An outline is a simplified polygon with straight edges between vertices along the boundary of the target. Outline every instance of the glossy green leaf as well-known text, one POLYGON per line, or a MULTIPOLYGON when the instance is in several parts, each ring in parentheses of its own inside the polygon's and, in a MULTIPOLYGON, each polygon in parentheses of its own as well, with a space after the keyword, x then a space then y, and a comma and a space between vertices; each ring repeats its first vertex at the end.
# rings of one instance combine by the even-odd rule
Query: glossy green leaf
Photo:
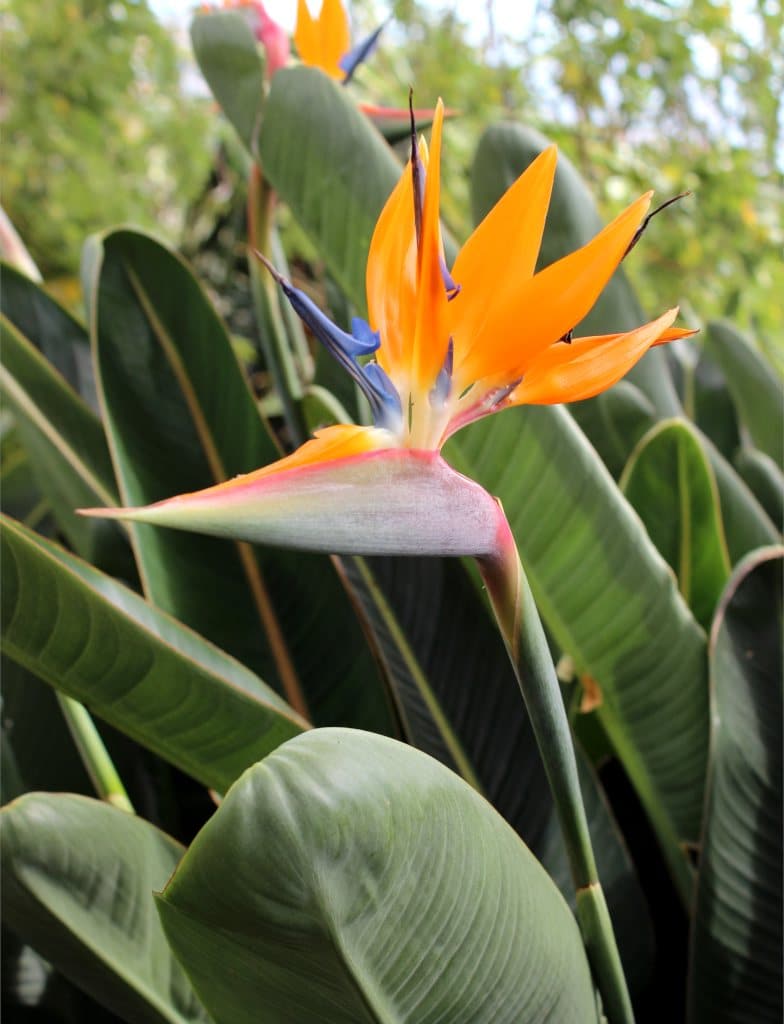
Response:
MULTIPOLYGON (((605 717, 613 728, 616 745, 655 822, 675 872, 680 872, 684 899, 690 883, 679 840, 698 836, 707 741, 707 703, 704 635, 678 595, 667 566, 650 543, 637 517, 620 497, 602 465, 566 412, 546 408, 510 412, 477 425, 453 440, 446 451, 453 464, 502 497, 546 623, 560 643, 599 684, 606 696, 605 717), (668 706, 677 708, 681 715, 673 729, 668 706)), ((262 132, 261 148, 266 170, 306 231, 318 242, 330 267, 357 307, 364 308, 364 271, 367 247, 378 214, 401 171, 390 156, 379 155, 377 138, 341 95, 315 71, 297 69, 276 74, 262 132)))
POLYGON ((223 11, 211 11, 206 13, 197 13, 191 25, 191 41, 197 62, 213 94, 240 138, 250 152, 255 153, 257 135, 264 102, 264 60, 248 21, 241 12, 223 11))
POLYGON ((566 411, 558 408, 534 407, 508 411, 464 431, 447 446, 447 459, 502 499, 543 619, 559 646, 573 658, 579 674, 587 673, 597 683, 602 699, 600 717, 654 824, 685 899, 689 888, 689 874, 680 843, 699 836, 708 730, 705 636, 678 592, 673 575, 649 539, 642 524, 566 411))
POLYGON ((736 569, 723 596, 710 639, 712 730, 704 835, 700 863, 692 944, 689 1020, 695 1024, 779 1024, 783 1015, 782 939, 782 743, 782 572, 784 549, 770 548, 752 553, 736 569))
POLYGON ((117 525, 91 522, 75 514, 74 509, 84 505, 114 503, 117 499, 110 457, 100 420, 30 341, 4 317, 0 315, 0 339, 2 343, 2 364, 0 368, 0 388, 15 416, 20 439, 28 455, 41 493, 46 497, 60 528, 70 544, 84 557, 111 571, 133 573, 132 564, 124 537, 117 525))
POLYGON ((244 775, 196 839, 158 903, 167 937, 217 1024, 243 1024, 258 1021, 260 1005, 269 1024, 319 1022, 451 1022, 587 1022, 598 1018, 587 962, 575 921, 559 893, 525 846, 487 803, 447 769, 422 753, 383 737, 342 729, 317 730, 287 745, 244 775))
POLYGON ((365 262, 375 222, 402 169, 389 147, 356 107, 348 94, 316 68, 298 67, 278 71, 273 78, 260 137, 260 155, 267 176, 321 252, 336 279, 358 311, 365 310, 365 262))
POLYGON ((10 520, 4 520, 2 535, 3 571, 2 576, 3 652, 51 685, 85 704, 91 711, 207 785, 222 792, 249 765, 304 728, 305 724, 276 694, 249 670, 108 576, 10 520))
POLYGON ((711 440, 726 459, 731 460, 740 444, 738 413, 724 375, 703 346, 690 384, 693 392, 691 415, 697 425, 711 440))
MULTIPOLYGON (((510 122, 499 122, 487 128, 479 142, 473 164, 471 182, 474 218, 477 223, 517 178, 550 142, 540 133, 524 125, 510 122)), ((561 153, 559 157, 538 265, 540 269, 584 245, 604 226, 588 188, 573 164, 561 153)), ((630 330, 647 320, 623 271, 618 269, 592 310, 577 328, 576 334, 599 334, 630 330)), ((628 378, 648 397, 660 415, 670 416, 679 413, 679 404, 662 351, 654 349, 629 373, 628 378)), ((593 403, 601 404, 604 396, 599 396, 593 403)))
POLYGON ((169 948, 155 910, 153 891, 164 887, 185 849, 145 821, 97 801, 73 795, 30 794, 15 801, 0 812, 0 848, 3 860, 3 920, 71 979, 122 1018, 145 1024, 183 1024, 210 1020, 169 948))
POLYGON ((698 621, 707 631, 730 570, 716 484, 698 436, 684 419, 660 422, 644 437, 635 450, 620 480, 621 490, 640 516, 653 543, 675 573, 681 593, 698 621))
POLYGON ((31 341, 54 368, 90 405, 95 406, 95 390, 89 352, 89 339, 85 327, 78 321, 38 284, 12 266, 0 262, 2 285, 0 292, 0 312, 20 333, 31 341))
POLYGON ((781 535, 765 510, 740 475, 708 438, 703 435, 702 443, 715 477, 718 490, 726 539, 731 561, 733 565, 749 552, 759 547, 777 543, 781 540, 781 535))
POLYGON ((0 504, 3 512, 17 519, 24 520, 31 519, 35 529, 48 518, 49 512, 48 502, 43 497, 36 481, 28 453, 21 442, 10 410, 5 410, 8 427, 3 432, 0 444, 0 504))
MULTIPOLYGON (((574 886, 550 790, 525 707, 501 639, 479 592, 458 561, 427 558, 345 558, 341 561, 377 648, 405 739, 459 774, 492 803, 541 862, 569 902, 574 900, 574 886)), ((582 788, 596 858, 632 991, 644 988, 651 968, 653 939, 644 897, 596 777, 582 756, 578 757, 582 788)))
POLYGON ((611 389, 596 399, 575 403, 569 407, 569 412, 596 449, 602 460, 615 479, 619 477, 635 445, 656 422, 658 417, 654 406, 643 392, 629 380, 621 380, 611 389))
POLYGON ((737 453, 734 462, 736 470, 754 495, 774 524, 784 528, 784 472, 769 456, 753 448, 744 448, 737 453))
MULTIPOLYGON (((100 258, 93 259, 94 320, 92 330, 105 420, 123 504, 142 505, 203 487, 257 468, 279 457, 277 447, 263 425, 225 329, 188 267, 175 255, 148 236, 121 229, 103 237, 100 258)), ((317 723, 349 722, 388 731, 388 713, 373 660, 342 588, 327 558, 300 555, 169 530, 140 525, 131 527, 140 574, 149 599, 239 659, 282 692, 293 707, 310 714, 317 723)))
POLYGON ((745 337, 728 323, 715 321, 708 324, 705 344, 707 353, 723 370, 726 382, 740 412, 741 422, 748 430, 757 448, 766 453, 780 466, 784 460, 784 392, 781 381, 773 370, 745 337))

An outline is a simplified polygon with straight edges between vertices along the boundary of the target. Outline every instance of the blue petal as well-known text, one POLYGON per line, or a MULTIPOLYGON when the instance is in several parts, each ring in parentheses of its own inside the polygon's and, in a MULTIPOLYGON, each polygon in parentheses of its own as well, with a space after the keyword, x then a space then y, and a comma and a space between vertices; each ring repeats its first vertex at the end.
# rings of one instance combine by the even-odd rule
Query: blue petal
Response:
POLYGON ((333 323, 304 292, 296 288, 288 281, 276 274, 276 278, 293 308, 315 336, 352 377, 368 399, 376 425, 395 429, 399 428, 402 416, 400 399, 396 390, 383 369, 373 362, 362 366, 357 363, 357 357, 370 355, 378 349, 381 337, 365 321, 357 317, 352 320, 353 333, 349 334, 333 323))
POLYGON ((344 85, 349 82, 358 66, 367 59, 377 45, 379 37, 388 22, 384 22, 368 36, 362 40, 341 58, 338 66, 345 72, 344 85))

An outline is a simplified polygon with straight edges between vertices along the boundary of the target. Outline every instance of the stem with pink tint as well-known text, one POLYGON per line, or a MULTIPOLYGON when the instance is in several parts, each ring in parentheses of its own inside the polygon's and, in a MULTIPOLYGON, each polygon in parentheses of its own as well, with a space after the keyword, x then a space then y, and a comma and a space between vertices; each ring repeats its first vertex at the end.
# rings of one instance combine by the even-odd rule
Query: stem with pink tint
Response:
POLYGON ((478 565, 528 712, 553 796, 566 847, 576 893, 577 916, 589 958, 610 1024, 633 1024, 633 1011, 606 901, 598 876, 581 790, 571 731, 545 633, 509 526, 499 506, 499 521, 496 550, 492 556, 478 559, 478 565))

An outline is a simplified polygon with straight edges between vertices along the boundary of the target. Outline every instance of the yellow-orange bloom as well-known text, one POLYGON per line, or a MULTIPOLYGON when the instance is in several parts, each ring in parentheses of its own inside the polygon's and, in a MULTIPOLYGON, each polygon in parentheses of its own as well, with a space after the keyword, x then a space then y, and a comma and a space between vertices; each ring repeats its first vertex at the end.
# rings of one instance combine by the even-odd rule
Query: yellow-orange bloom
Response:
MULTIPOLYGON (((356 320, 352 336, 338 330, 298 291, 281 279, 285 292, 301 316, 367 392, 375 413, 376 427, 328 427, 292 457, 300 464, 390 447, 437 451, 452 433, 478 418, 517 404, 551 404, 581 400, 603 392, 623 377, 651 346, 693 333, 672 326, 679 310, 672 308, 650 323, 624 333, 572 339, 572 329, 586 316, 636 237, 650 207, 651 192, 636 200, 586 245, 536 274, 535 270, 556 168, 555 146, 540 154, 482 221, 459 252, 450 276, 445 266, 438 214, 443 107, 439 100, 429 148, 421 141, 380 215, 370 245, 366 277, 369 325, 356 320), (356 357, 375 353, 375 360, 360 366, 356 357)), ((275 465, 286 469, 289 459, 275 465)))
POLYGON ((319 14, 315 19, 311 14, 306 0, 298 0, 297 18, 294 39, 299 56, 303 63, 320 68, 328 75, 338 80, 344 80, 346 72, 340 63, 350 50, 350 33, 347 15, 340 0, 323 0, 319 14))

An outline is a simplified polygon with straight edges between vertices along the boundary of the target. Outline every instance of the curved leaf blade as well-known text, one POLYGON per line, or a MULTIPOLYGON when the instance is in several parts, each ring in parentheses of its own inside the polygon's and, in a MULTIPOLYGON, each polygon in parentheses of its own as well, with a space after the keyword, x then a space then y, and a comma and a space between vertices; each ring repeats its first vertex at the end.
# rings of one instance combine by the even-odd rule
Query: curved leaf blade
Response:
POLYGON ((3 286, 0 290, 0 313, 37 347, 48 362, 92 408, 96 407, 95 388, 89 353, 89 338, 85 327, 39 285, 14 267, 0 261, 3 286))
POLYGON ((784 548, 770 548, 752 553, 737 568, 727 587, 711 635, 711 692, 713 719, 704 838, 698 882, 690 980, 689 1021, 722 1024, 776 1024, 782 1017, 782 805, 782 573, 784 548))
MULTIPOLYGON (((550 144, 538 131, 517 123, 501 122, 488 127, 481 138, 475 155, 471 181, 474 218, 477 223, 535 158, 550 144)), ((538 265, 540 269, 584 245, 604 227, 590 192, 578 171, 562 152, 559 157, 538 265)), ((577 333, 588 335, 630 330, 644 323, 647 319, 623 271, 619 268, 592 309, 579 326, 577 333)), ((680 406, 662 351, 653 348, 627 377, 647 396, 660 415, 672 416, 679 412, 680 406)), ((588 404, 588 410, 603 401, 600 395, 588 404)), ((580 415, 587 416, 587 411, 580 406, 580 415)))
POLYGON ((595 453, 564 409, 549 407, 512 410, 471 427, 450 442, 446 455, 458 469, 477 480, 502 500, 542 617, 560 647, 572 656, 580 674, 587 673, 598 683, 603 699, 599 715, 656 828, 685 900, 691 878, 680 844, 698 837, 701 814, 708 729, 705 637, 677 591, 673 576, 595 453))
POLYGON ((76 515, 74 509, 87 502, 102 504, 118 500, 111 463, 101 423, 94 413, 28 339, 4 316, 0 315, 0 339, 2 343, 2 364, 0 368, 0 388, 15 416, 20 439, 29 456, 34 474, 42 493, 47 499, 61 530, 72 546, 84 557, 114 571, 132 573, 132 566, 124 536, 115 524, 91 523, 76 515))
POLYGON ((243 143, 251 154, 255 152, 257 134, 264 101, 264 61, 247 19, 240 12, 222 11, 211 11, 206 13, 197 13, 191 25, 190 35, 196 61, 213 94, 243 143))
POLYGON ((316 1019, 328 1024, 367 1022, 478 1021, 591 1021, 598 1017, 590 977, 575 920, 541 867, 489 805, 448 770, 419 751, 382 737, 343 729, 325 729, 291 743, 247 772, 194 842, 158 904, 168 939, 217 1023, 245 1024, 257 1020, 260 1001, 270 1024, 316 1019))
POLYGON ((12 521, 5 518, 1 535, 4 571, 2 575, 3 651, 49 684, 84 703, 91 711, 210 787, 223 792, 247 766, 308 725, 253 673, 116 581, 12 521))
POLYGON ((706 332, 706 352, 723 370, 727 386, 739 410, 742 424, 748 429, 756 447, 770 456, 778 466, 784 462, 784 396, 781 383, 773 370, 745 338, 728 323, 714 321, 709 323, 706 332))
POLYGON ((3 920, 82 988, 115 1013, 143 1024, 192 1024, 209 1020, 166 942, 155 909, 153 890, 162 888, 184 853, 184 848, 143 820, 94 800, 68 794, 33 794, 20 798, 0 812, 0 848, 3 860, 3 920))
POLYGON ((260 152, 265 174, 310 237, 315 241, 336 279, 357 310, 365 311, 365 264, 375 222, 402 169, 388 145, 354 105, 349 95, 316 68, 298 67, 278 71, 273 78, 260 137, 260 152))
MULTIPOLYGON (((195 278, 182 260, 152 238, 126 229, 103 236, 101 257, 94 260, 93 341, 107 432, 124 505, 138 506, 199 489, 265 465, 278 457, 278 450, 260 418, 225 329, 195 278)), ((346 721, 387 732, 388 714, 372 659, 332 566, 325 558, 260 549, 246 544, 139 525, 130 528, 141 576, 149 599, 239 659, 285 694, 291 706, 321 722, 346 721)))
POLYGON ((686 421, 673 420, 660 422, 643 438, 630 459, 620 481, 621 490, 640 516, 653 543, 675 573, 682 594, 697 620, 707 631, 730 570, 716 484, 698 437, 686 421))
MULTIPOLYGON (((457 773, 493 804, 545 868, 569 903, 574 901, 574 885, 550 789, 523 701, 497 628, 488 615, 484 598, 456 559, 340 559, 375 640, 405 739, 457 773)), ((642 990, 651 972, 653 940, 645 899, 596 776, 578 750, 582 790, 597 863, 632 991, 642 990)))

